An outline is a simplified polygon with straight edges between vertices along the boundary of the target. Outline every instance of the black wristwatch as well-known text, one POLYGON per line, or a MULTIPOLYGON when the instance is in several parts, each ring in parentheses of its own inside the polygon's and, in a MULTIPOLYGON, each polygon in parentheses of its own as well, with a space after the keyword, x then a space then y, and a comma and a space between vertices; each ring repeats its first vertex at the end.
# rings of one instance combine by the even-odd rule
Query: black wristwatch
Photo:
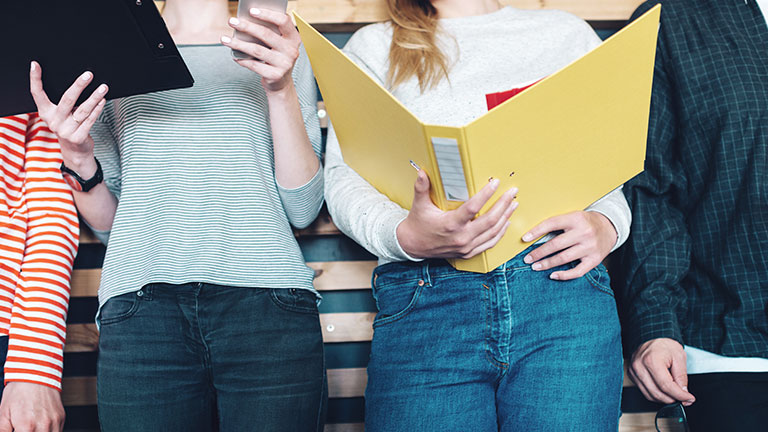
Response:
POLYGON ((103 173, 102 168, 98 160, 94 157, 97 166, 97 170, 92 177, 86 180, 82 179, 79 174, 67 167, 62 163, 60 168, 64 179, 74 191, 83 192, 88 192, 103 181, 103 173))

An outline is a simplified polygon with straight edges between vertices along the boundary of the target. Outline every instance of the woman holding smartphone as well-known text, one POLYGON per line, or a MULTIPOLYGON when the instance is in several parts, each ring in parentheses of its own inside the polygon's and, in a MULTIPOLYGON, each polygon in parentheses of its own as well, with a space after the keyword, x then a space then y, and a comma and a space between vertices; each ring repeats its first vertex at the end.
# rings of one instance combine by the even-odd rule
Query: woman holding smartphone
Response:
POLYGON ((42 116, 60 139, 66 175, 76 187, 75 202, 82 217, 108 245, 99 293, 100 350, 98 368, 99 415, 102 431, 321 431, 325 392, 323 350, 312 271, 305 265, 291 229, 311 224, 322 204, 323 174, 319 158, 320 139, 314 79, 295 28, 284 12, 251 9, 249 19, 229 19, 228 0, 166 0, 163 17, 197 83, 191 88, 136 96, 105 102, 108 86, 102 84, 81 106, 73 106, 83 89, 96 77, 86 71, 65 94, 57 107, 47 99, 41 84, 41 65, 31 65, 32 92, 42 116), (263 41, 265 46, 229 38, 233 29, 263 41), (254 58, 233 59, 232 48, 254 58), (268 29, 265 24, 276 25, 278 34, 268 29))
MULTIPOLYGON (((373 288, 379 310, 375 321, 366 395, 366 431, 605 431, 617 429, 622 382, 622 358, 617 310, 602 260, 629 236, 630 211, 620 190, 614 191, 585 210, 546 219, 523 236, 526 243, 544 237, 494 271, 483 275, 455 270, 443 258, 468 258, 494 246, 503 235, 517 205, 516 190, 505 191, 487 214, 474 218, 499 185, 493 180, 457 210, 445 212, 434 206, 429 197, 429 178, 420 170, 410 213, 387 199, 344 163, 335 134, 330 131, 326 159, 326 200, 338 227, 380 258, 380 265, 373 274, 373 288)), ((486 111, 485 95, 527 85, 559 70, 601 43, 590 27, 580 19, 561 11, 526 11, 502 6, 495 0, 387 0, 390 21, 359 29, 344 50, 425 123, 455 126, 467 124, 486 111)))

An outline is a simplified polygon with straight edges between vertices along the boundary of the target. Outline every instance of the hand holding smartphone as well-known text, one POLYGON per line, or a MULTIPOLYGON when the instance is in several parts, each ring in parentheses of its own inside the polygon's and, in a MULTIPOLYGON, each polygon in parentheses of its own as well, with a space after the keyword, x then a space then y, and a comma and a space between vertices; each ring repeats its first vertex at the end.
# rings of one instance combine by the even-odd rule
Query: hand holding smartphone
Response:
MULTIPOLYGON (((280 35, 280 32, 275 25, 252 17, 249 11, 253 8, 270 10, 285 13, 287 9, 287 0, 239 0, 238 7, 237 18, 242 21, 248 21, 265 27, 280 35)), ((234 38, 245 42, 254 43, 264 46, 265 44, 257 38, 245 33, 239 31, 235 31, 234 38)), ((251 59, 252 57, 240 51, 232 49, 232 56, 238 59, 251 59)))

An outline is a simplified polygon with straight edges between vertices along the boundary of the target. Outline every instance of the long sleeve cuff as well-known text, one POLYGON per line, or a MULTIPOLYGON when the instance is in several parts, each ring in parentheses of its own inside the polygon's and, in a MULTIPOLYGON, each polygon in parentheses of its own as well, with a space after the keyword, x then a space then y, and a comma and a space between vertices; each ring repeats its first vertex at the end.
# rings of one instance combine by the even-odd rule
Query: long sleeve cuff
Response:
POLYGON ((610 252, 612 252, 619 248, 626 241, 629 236, 632 217, 630 209, 622 191, 622 187, 619 187, 603 197, 588 207, 585 211, 591 211, 599 213, 606 217, 613 225, 617 234, 617 240, 610 252))
POLYGON ((63 347, 55 350, 48 346, 33 347, 28 345, 36 345, 27 342, 24 347, 17 347, 11 341, 4 367, 4 385, 10 382, 25 382, 43 385, 61 391, 61 379, 63 371, 63 347))
POLYGON ((312 178, 306 183, 300 187, 290 189, 282 187, 278 181, 277 186, 282 202, 290 223, 295 227, 300 229, 309 226, 316 218, 323 204, 324 176, 323 166, 319 166, 318 170, 312 178))
POLYGON ((423 261, 423 259, 417 258, 412 257, 404 251, 398 240, 397 235, 397 229, 401 223, 405 220, 405 217, 401 217, 394 226, 392 233, 391 240, 391 244, 387 245, 390 250, 396 251, 397 257, 399 261, 409 261, 418 262, 423 261))

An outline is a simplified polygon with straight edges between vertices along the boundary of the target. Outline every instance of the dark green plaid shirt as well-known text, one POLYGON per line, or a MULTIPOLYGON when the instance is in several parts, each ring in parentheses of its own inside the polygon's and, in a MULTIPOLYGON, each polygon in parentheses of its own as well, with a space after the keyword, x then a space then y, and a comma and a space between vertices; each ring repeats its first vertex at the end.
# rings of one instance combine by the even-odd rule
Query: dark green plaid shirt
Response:
POLYGON ((615 282, 622 309, 625 331, 625 346, 630 354, 641 342, 660 337, 672 338, 682 343, 724 355, 768 357, 768 25, 754 0, 672 0, 647 2, 637 10, 635 17, 658 3, 663 3, 645 171, 623 187, 634 214, 630 239, 619 252, 615 282))

